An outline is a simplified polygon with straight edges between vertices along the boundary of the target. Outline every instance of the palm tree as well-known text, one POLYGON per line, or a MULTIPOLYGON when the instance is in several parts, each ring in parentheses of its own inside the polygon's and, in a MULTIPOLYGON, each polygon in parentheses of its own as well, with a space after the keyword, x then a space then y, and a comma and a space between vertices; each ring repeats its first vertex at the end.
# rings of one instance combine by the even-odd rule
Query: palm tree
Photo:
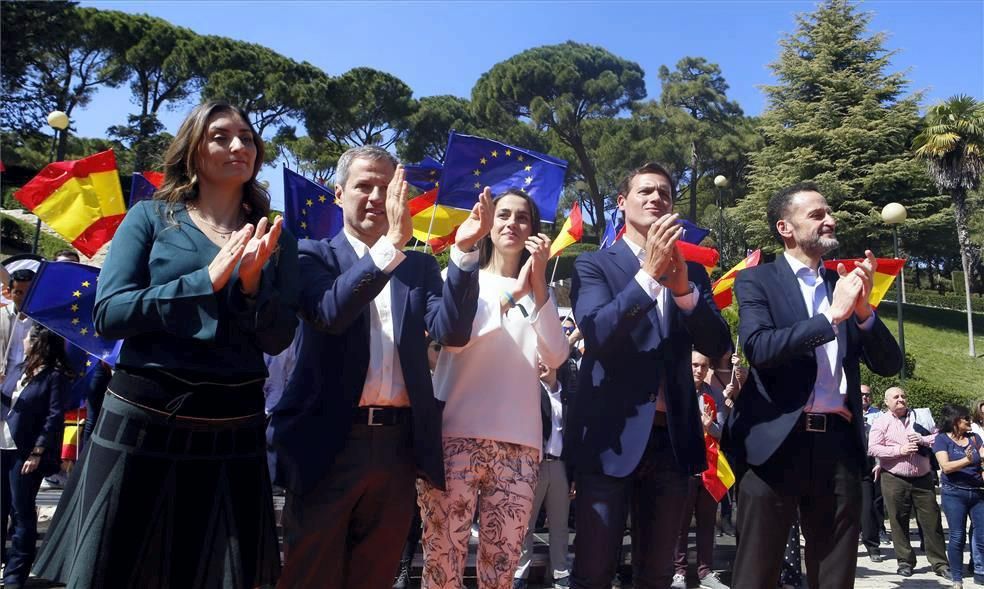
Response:
POLYGON ((977 265, 971 263, 973 252, 969 237, 967 199, 967 193, 980 186, 984 169, 984 103, 980 103, 970 96, 958 95, 930 108, 925 118, 926 127, 914 140, 915 155, 927 162, 930 175, 940 190, 949 193, 952 199, 964 274, 968 320, 969 356, 976 357, 974 344, 970 292, 970 271, 977 265))

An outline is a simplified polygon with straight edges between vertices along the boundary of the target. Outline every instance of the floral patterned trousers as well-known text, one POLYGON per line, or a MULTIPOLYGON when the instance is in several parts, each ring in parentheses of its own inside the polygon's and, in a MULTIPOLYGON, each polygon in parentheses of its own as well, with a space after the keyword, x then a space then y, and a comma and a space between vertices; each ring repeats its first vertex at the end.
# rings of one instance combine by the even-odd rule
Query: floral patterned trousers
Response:
POLYGON ((443 442, 447 491, 443 491, 418 478, 418 501, 423 521, 423 545, 424 563, 422 579, 422 589, 461 589, 473 516, 478 505, 480 533, 476 565, 479 589, 511 589, 533 503, 539 470, 537 448, 485 439, 446 437, 443 442))

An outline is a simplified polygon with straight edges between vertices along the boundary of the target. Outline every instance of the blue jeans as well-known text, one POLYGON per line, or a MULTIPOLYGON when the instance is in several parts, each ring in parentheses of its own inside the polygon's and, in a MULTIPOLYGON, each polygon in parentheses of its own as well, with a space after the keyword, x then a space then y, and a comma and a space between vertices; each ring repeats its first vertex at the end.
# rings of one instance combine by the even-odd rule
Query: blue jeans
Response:
POLYGON ((0 541, 6 542, 8 517, 12 522, 11 546, 6 552, 6 567, 4 573, 4 584, 25 584, 35 556, 37 536, 37 518, 35 502, 42 478, 38 470, 26 475, 20 474, 24 461, 15 450, 1 450, 0 455, 0 521, 3 531, 0 535, 0 541))
POLYGON ((945 484, 942 488, 942 507, 947 519, 949 530, 949 540, 947 550, 947 555, 953 582, 962 582, 963 567, 963 554, 966 538, 966 524, 968 515, 973 525, 973 535, 972 542, 980 553, 984 546, 984 489, 974 490, 957 488, 945 484))

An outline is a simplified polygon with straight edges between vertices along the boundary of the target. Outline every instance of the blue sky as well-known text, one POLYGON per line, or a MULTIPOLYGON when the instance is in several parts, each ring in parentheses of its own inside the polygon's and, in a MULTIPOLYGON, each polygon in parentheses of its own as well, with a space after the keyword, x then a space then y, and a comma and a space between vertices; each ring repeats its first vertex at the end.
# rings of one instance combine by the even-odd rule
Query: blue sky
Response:
MULTIPOLYGON (((780 37, 795 30, 795 14, 813 11, 815 2, 791 1, 530 2, 501 0, 497 2, 192 2, 170 1, 140 2, 81 2, 85 6, 155 15, 200 33, 228 36, 264 45, 298 61, 308 61, 334 76, 357 66, 369 66, 396 75, 413 89, 416 97, 441 94, 468 96, 476 79, 495 64, 528 48, 571 40, 599 45, 644 67, 648 97, 659 97, 658 67, 665 64, 671 68, 683 56, 701 56, 719 65, 730 87, 729 98, 737 100, 747 114, 760 114, 767 106, 759 86, 774 82, 767 64, 778 59, 780 37)), ((893 71, 907 71, 911 91, 924 90, 926 106, 960 92, 984 99, 984 0, 884 0, 863 2, 860 9, 873 14, 869 31, 887 33, 886 47, 897 52, 892 61, 893 71)), ((135 109, 127 88, 102 90, 85 110, 76 111, 73 123, 80 135, 102 137, 109 126, 122 123, 135 109)), ((182 104, 176 111, 163 113, 162 120, 172 134, 190 107, 182 104)), ((276 196, 279 172, 268 168, 264 175, 270 179, 276 196)))

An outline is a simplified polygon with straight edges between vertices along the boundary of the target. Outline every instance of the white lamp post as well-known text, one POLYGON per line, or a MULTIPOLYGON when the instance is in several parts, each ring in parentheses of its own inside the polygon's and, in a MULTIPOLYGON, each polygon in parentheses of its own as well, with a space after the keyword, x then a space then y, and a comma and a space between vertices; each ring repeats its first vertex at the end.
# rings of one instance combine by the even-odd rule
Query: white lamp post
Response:
MULTIPOLYGON (((898 203, 893 202, 886 205, 882 210, 881 215, 883 222, 892 226, 893 230, 894 254, 895 258, 899 258, 898 226, 906 220, 907 216, 907 212, 904 206, 898 203)), ((896 287, 896 295, 899 345, 903 356, 903 364, 900 373, 900 377, 903 383, 906 375, 904 362, 905 350, 904 340, 902 300, 904 296, 904 275, 903 270, 900 270, 896 287)))

